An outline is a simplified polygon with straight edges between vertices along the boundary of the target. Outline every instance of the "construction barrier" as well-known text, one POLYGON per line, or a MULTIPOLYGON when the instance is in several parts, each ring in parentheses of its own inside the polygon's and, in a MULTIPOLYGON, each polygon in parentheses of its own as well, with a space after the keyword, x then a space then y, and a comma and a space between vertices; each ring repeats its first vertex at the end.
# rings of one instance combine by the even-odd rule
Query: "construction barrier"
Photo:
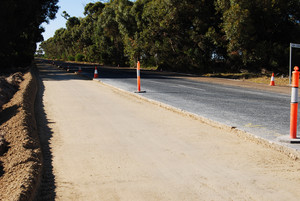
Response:
POLYGON ((270 86, 275 86, 274 73, 272 73, 270 84, 270 86))
POLYGON ((299 77, 299 68, 296 66, 294 69, 292 77, 292 83, 291 100, 291 104, 290 121, 290 138, 292 139, 296 139, 297 137, 297 121, 298 103, 298 95, 299 77))
POLYGON ((98 72, 97 67, 95 67, 94 76, 94 78, 98 78, 98 72))

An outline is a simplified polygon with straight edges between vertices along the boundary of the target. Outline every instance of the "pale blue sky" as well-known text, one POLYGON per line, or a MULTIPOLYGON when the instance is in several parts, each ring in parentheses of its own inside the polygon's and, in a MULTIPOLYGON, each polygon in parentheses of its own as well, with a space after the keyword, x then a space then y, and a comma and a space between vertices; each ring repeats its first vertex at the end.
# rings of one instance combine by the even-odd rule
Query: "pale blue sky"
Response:
POLYGON ((96 2, 97 1, 89 0, 59 0, 58 6, 60 7, 56 15, 56 17, 55 19, 50 21, 49 24, 45 23, 44 23, 41 25, 45 28, 45 32, 43 34, 44 40, 46 40, 54 35, 55 31, 60 28, 64 27, 65 28, 66 21, 61 15, 63 11, 66 11, 72 18, 73 16, 80 17, 84 17, 84 13, 83 15, 85 5, 88 3, 92 2, 96 2))
MULTIPOLYGON (((49 24, 45 23, 41 24, 43 25, 41 26, 45 28, 45 32, 42 34, 45 40, 49 39, 49 38, 54 36, 56 30, 60 28, 65 28, 66 20, 61 16, 63 11, 66 11, 72 18, 73 16, 80 17, 84 17, 84 13, 83 15, 85 5, 91 2, 94 3, 100 1, 98 0, 59 0, 58 6, 60 7, 57 13, 56 12, 56 17, 54 20, 50 20, 49 24)), ((133 2, 136 0, 129 0, 133 2)), ((39 46, 40 43, 36 44, 39 46)), ((103 1, 101 2, 105 2, 107 1, 103 1)))

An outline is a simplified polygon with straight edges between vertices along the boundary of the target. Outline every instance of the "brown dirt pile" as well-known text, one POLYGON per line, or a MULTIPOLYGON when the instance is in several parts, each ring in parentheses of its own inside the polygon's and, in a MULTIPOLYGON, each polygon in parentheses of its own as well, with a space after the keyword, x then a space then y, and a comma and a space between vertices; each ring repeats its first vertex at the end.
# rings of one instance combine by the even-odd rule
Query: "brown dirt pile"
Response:
MULTIPOLYGON (((1 79, 1 90, 11 94, 13 90, 19 86, 19 90, 14 95, 9 102, 3 104, 0 113, 0 133, 3 137, 2 143, 7 145, 4 149, 4 153, 0 154, 0 200, 10 201, 21 200, 33 200, 38 185, 42 167, 41 153, 37 131, 34 110, 34 103, 37 90, 36 80, 33 76, 31 72, 26 72, 23 77, 20 73, 12 77, 5 80, 1 79)), ((9 97, 9 95, 5 95, 5 97, 0 100, 4 102, 4 99, 9 97)))
POLYGON ((23 80, 23 76, 22 73, 18 72, 7 77, 5 76, 1 76, 0 79, 0 108, 12 98, 15 93, 18 89, 20 84, 23 80))

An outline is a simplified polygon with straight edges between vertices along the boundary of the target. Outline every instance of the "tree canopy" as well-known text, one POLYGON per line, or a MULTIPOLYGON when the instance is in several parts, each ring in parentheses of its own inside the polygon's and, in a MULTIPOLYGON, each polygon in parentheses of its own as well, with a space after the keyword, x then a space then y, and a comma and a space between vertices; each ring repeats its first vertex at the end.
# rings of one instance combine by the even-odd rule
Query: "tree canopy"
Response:
POLYGON ((36 48, 36 43, 43 40, 41 33, 45 30, 40 26, 43 22, 47 22, 51 19, 54 19, 58 8, 56 5, 59 0, 21 0, 23 1, 15 0, 0 0, 0 22, 1 26, 0 33, 0 42, 1 46, 0 50, 1 70, 12 67, 18 66, 20 67, 28 65, 32 61, 36 48))
POLYGON ((99 2, 87 4, 84 11, 85 17, 81 18, 67 16, 66 28, 57 30, 54 36, 41 44, 46 56, 50 58, 68 60, 81 60, 116 65, 134 65, 139 59, 143 66, 158 66, 159 68, 176 71, 206 73, 204 72, 237 71, 244 69, 250 71, 258 71, 262 69, 273 70, 284 72, 288 63, 289 43, 300 43, 300 0, 255 0, 251 1, 245 0, 138 0, 134 2, 127 0, 111 0, 105 3, 99 2))

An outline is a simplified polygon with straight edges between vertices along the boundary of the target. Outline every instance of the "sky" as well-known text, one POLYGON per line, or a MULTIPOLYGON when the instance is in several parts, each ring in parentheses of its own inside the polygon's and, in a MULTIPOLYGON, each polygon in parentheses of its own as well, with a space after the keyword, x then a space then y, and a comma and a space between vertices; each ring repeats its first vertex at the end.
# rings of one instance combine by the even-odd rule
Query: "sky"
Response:
POLYGON ((54 20, 50 20, 49 23, 50 24, 44 23, 41 26, 45 28, 45 32, 42 34, 45 40, 49 39, 50 37, 54 36, 55 31, 60 28, 65 28, 66 20, 61 15, 63 11, 66 11, 72 18, 73 16, 80 17, 84 17, 84 13, 83 15, 85 5, 91 2, 97 2, 94 0, 59 0, 58 6, 60 7, 57 13, 56 12, 56 17, 54 20))
MULTIPOLYGON (((56 18, 54 20, 50 20, 48 24, 43 22, 42 26, 45 30, 42 35, 43 35, 45 41, 50 38, 54 36, 56 30, 60 28, 66 28, 66 19, 61 16, 63 11, 66 11, 71 17, 75 16, 76 17, 84 17, 84 9, 85 5, 92 2, 93 3, 94 3, 100 0, 59 0, 58 4, 57 4, 60 8, 56 14, 56 18)), ((37 50, 39 47, 39 43, 37 43, 37 50)), ((136 0, 129 0, 134 2, 136 0)), ((106 1, 101 1, 104 2, 108 2, 106 1)))

